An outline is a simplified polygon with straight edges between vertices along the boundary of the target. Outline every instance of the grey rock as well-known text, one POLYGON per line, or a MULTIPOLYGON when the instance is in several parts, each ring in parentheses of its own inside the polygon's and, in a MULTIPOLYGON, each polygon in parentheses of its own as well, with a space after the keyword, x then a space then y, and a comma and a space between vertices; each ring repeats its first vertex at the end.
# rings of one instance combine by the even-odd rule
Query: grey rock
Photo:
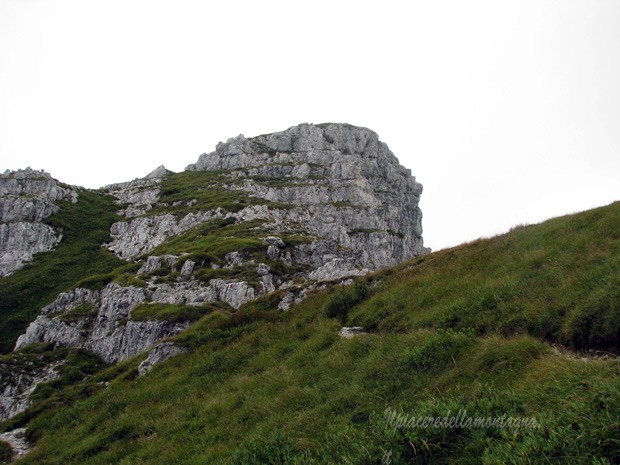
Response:
POLYGON ((172 342, 164 342, 159 344, 152 349, 145 360, 139 365, 138 370, 140 377, 151 371, 154 366, 179 354, 186 352, 187 349, 176 345, 172 342))
POLYGON ((217 144, 216 149, 217 154, 225 157, 226 156, 235 155, 251 153, 250 142, 249 140, 245 138, 243 134, 241 134, 234 138, 229 138, 225 144, 221 142, 217 144))
POLYGON ((237 282, 232 280, 210 279, 210 285, 216 289, 217 288, 219 300, 227 303, 235 309, 237 309, 247 302, 254 299, 256 295, 254 288, 248 285, 247 282, 237 282))
POLYGON ((273 277, 271 274, 261 275, 260 280, 262 287, 262 293, 269 293, 275 291, 275 286, 274 282, 273 277))
POLYGON ((305 288, 301 290, 301 291, 296 297, 294 301, 294 302, 296 305, 302 303, 306 298, 308 294, 308 290, 309 289, 305 288))
MULTIPOLYGON (((372 130, 342 124, 316 125, 302 124, 281 132, 248 139, 240 136, 218 145, 215 152, 201 155, 197 163, 187 166, 187 170, 238 170, 240 178, 245 173, 290 180, 290 185, 278 187, 248 179, 236 187, 265 200, 299 206, 299 208, 260 210, 255 208, 252 215, 266 215, 284 230, 289 224, 302 224, 306 234, 323 240, 333 251, 307 250, 298 246, 290 259, 269 248, 268 253, 271 259, 281 258, 286 262, 303 262, 315 267, 322 266, 336 258, 353 258, 365 269, 372 270, 395 264, 427 251, 422 242, 421 212, 417 205, 423 188, 399 162, 389 149, 372 130)), ((266 244, 284 248, 281 238, 277 245, 271 237, 264 240, 266 244)))
POLYGON ((109 363, 121 361, 144 351, 164 338, 177 334, 189 326, 189 322, 175 323, 164 321, 128 321, 132 309, 144 302, 154 294, 151 290, 142 288, 124 287, 111 283, 99 293, 82 289, 77 289, 71 293, 60 294, 56 301, 46 308, 18 339, 15 350, 34 343, 47 342, 56 342, 67 347, 79 347, 86 348, 109 363), (91 320, 84 320, 71 324, 64 323, 60 317, 66 312, 85 301, 92 303, 99 308, 96 317, 91 320))
MULTIPOLYGON (((172 323, 167 321, 131 321, 131 311, 139 305, 146 302, 188 305, 202 305, 220 300, 227 303, 236 309, 257 296, 255 289, 242 281, 212 279, 207 287, 197 280, 168 284, 153 285, 149 288, 123 287, 115 283, 108 284, 101 292, 78 288, 66 293, 61 293, 53 303, 44 308, 39 316, 28 327, 25 333, 18 338, 15 348, 17 350, 33 343, 55 342, 67 347, 79 347, 86 348, 109 363, 124 360, 145 350, 157 343, 162 339, 177 334, 187 328, 191 322, 172 323), (97 310, 96 316, 69 323, 63 322, 62 315, 85 302, 92 304, 97 310)), ((275 288, 269 274, 263 277, 263 292, 272 292, 275 288)), ((174 256, 163 256, 155 258, 172 260, 174 256)))
POLYGON ((334 241, 316 240, 309 244, 302 244, 294 247, 295 260, 298 262, 310 265, 314 268, 318 268, 335 259, 340 255, 348 256, 354 254, 338 249, 338 244, 334 241))
POLYGON ((238 251, 234 251, 225 255, 225 259, 228 264, 230 267, 237 266, 242 266, 244 263, 243 257, 238 251))
POLYGON ((278 309, 285 311, 289 310, 293 304, 295 300, 295 296, 294 292, 290 291, 286 292, 281 301, 278 305, 278 309))
POLYGON ((257 268, 257 273, 259 276, 263 276, 269 274, 270 268, 269 266, 263 263, 259 263, 258 267, 257 268))
POLYGON ((135 322, 129 321, 124 325, 120 325, 110 334, 105 334, 101 331, 86 342, 85 348, 100 356, 105 362, 112 363, 125 360, 143 351, 148 349, 165 337, 170 337, 181 332, 189 327, 190 322, 172 323, 165 321, 145 321, 135 322))
POLYGON ((0 177, 0 197, 10 198, 16 196, 29 196, 52 203, 59 200, 70 200, 74 203, 77 202, 78 194, 72 189, 61 187, 57 181, 52 178, 50 174, 43 171, 34 170, 27 168, 26 170, 10 171, 5 171, 0 177))
POLYGON ((4 362, 0 362, 0 421, 7 420, 24 411, 32 404, 30 396, 39 384, 58 378, 59 376, 56 369, 59 365, 46 366, 34 368, 31 366, 18 367, 4 362))
POLYGON ((173 173, 173 172, 167 169, 166 169, 164 165, 160 165, 159 167, 154 170, 146 176, 145 175, 145 179, 160 178, 162 178, 168 176, 168 175, 173 173))
POLYGON ((78 194, 72 189, 63 187, 46 172, 33 170, 29 168, 25 170, 13 171, 7 170, 0 178, 0 277, 9 275, 33 259, 34 254, 49 251, 62 239, 62 235, 49 226, 41 223, 42 220, 59 211, 60 207, 53 202, 61 200, 69 200, 77 203, 78 194))
POLYGON ((183 276, 187 276, 192 274, 194 270, 196 263, 190 259, 187 259, 184 263, 181 270, 181 275, 183 276))
POLYGON ((143 178, 129 182, 109 185, 104 188, 112 195, 116 197, 116 204, 127 206, 118 212, 120 215, 129 218, 135 217, 143 214, 152 209, 154 204, 158 201, 160 192, 159 186, 160 178, 143 178))
POLYGON ((10 198, 4 197, 0 197, 0 221, 9 222, 15 222, 26 221, 31 222, 40 221, 45 218, 58 211, 59 207, 53 203, 39 198, 27 197, 14 197, 10 198))
POLYGON ((9 443, 12 449, 13 453, 13 459, 17 460, 27 454, 30 450, 30 446, 26 438, 26 428, 19 428, 0 434, 0 441, 3 441, 9 443))
POLYGON ((282 300, 278 305, 279 310, 288 311, 294 305, 302 303, 306 298, 308 294, 308 288, 293 288, 287 283, 286 289, 292 289, 285 293, 282 300))
POLYGON ((223 217, 221 210, 217 210, 201 213, 190 213, 178 221, 173 214, 158 215, 136 218, 129 222, 117 222, 112 225, 110 231, 113 240, 106 246, 122 259, 129 260, 152 250, 169 238, 181 234, 197 225, 214 219, 223 217))
POLYGON ((112 184, 104 187, 111 194, 117 198, 116 204, 127 205, 124 209, 120 210, 119 214, 128 218, 136 217, 144 214, 148 211, 152 209, 154 204, 158 201, 160 193, 160 189, 159 185, 163 178, 173 173, 162 165, 143 178, 123 183, 112 184))
POLYGON ((69 325, 64 323, 58 319, 43 315, 39 315, 27 328, 25 333, 19 336, 16 343, 15 350, 18 350, 31 344, 47 342, 59 342, 61 345, 69 347, 84 347, 86 338, 84 334, 85 327, 84 323, 77 325, 69 325))
POLYGON ((172 268, 174 264, 177 260, 179 256, 169 255, 164 255, 162 256, 149 256, 143 266, 138 270, 137 275, 147 274, 157 269, 167 266, 172 268))
POLYGON ((267 254, 269 257, 271 259, 275 261, 279 256, 280 255, 280 251, 278 247, 273 245, 269 245, 267 250, 267 254))
POLYGON ((49 226, 45 224, 36 222, 18 222, 16 223, 4 223, 0 224, 0 276, 6 276, 21 268, 25 263, 30 262, 33 258, 34 254, 49 251, 62 239, 62 235, 57 233, 49 226))
POLYGON ((341 279, 345 277, 356 276, 364 276, 371 271, 367 269, 360 269, 356 268, 356 262, 352 259, 334 259, 309 274, 309 279, 319 281, 329 281, 341 279))
POLYGON ((192 305, 199 306, 207 303, 211 303, 218 300, 219 292, 218 288, 211 286, 203 286, 200 282, 194 281, 182 282, 173 284, 159 284, 152 290, 151 301, 155 302, 184 305, 192 305))
POLYGON ((365 334, 362 327, 342 327, 339 332, 339 336, 343 338, 348 339, 352 338, 356 336, 365 334))
POLYGON ((82 288, 76 288, 71 291, 59 294, 54 302, 42 309, 41 314, 46 315, 55 313, 68 311, 84 303, 89 303, 95 306, 99 306, 100 295, 99 291, 82 288))
POLYGON ((263 239, 263 243, 281 248, 283 248, 286 246, 284 242, 281 238, 272 236, 270 236, 263 239))

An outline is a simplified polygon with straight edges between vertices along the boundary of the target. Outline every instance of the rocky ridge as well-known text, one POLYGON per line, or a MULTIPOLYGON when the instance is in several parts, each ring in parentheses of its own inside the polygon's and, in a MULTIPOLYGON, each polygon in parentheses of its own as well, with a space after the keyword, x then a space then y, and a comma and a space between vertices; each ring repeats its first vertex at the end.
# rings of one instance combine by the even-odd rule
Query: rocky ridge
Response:
MULTIPOLYGON (((17 340, 15 351, 40 342, 87 349, 111 364, 152 349, 139 369, 140 375, 146 374, 155 364, 185 350, 169 342, 157 343, 190 327, 192 321, 179 317, 136 317, 163 306, 172 312, 186 308, 208 311, 209 305, 223 301, 232 313, 260 295, 276 293, 281 311, 288 311, 313 291, 332 283, 339 283, 426 252, 422 242, 421 213, 418 204, 422 188, 372 130, 339 124, 317 125, 302 124, 282 132, 248 139, 242 135, 217 145, 215 152, 203 155, 183 173, 174 174, 162 166, 140 180, 106 186, 103 190, 117 199, 118 215, 125 218, 110 227, 110 241, 102 245, 129 264, 108 277, 102 286, 79 286, 58 295, 17 340)), ((75 192, 50 183, 35 188, 35 174, 28 173, 29 182, 4 181, 6 185, 21 185, 23 192, 38 192, 44 202, 21 210, 23 215, 7 214, 6 218, 39 219, 59 209, 52 201, 63 199, 77 200, 75 192)), ((20 197, 15 186, 7 198, 13 202, 5 211, 16 212, 20 197)), ((6 179, 18 179, 13 172, 6 179)), ((10 416, 21 410, 15 407, 10 416)))

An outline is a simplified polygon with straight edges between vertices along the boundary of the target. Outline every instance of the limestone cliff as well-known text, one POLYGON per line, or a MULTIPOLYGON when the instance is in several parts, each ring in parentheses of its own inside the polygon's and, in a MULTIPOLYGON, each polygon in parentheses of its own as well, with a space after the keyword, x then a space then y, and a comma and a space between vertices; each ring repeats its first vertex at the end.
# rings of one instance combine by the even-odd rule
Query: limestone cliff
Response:
MULTIPOLYGON (((108 363, 119 362, 154 347, 161 339, 179 334, 218 304, 232 313, 260 295, 272 294, 280 310, 289 312, 312 291, 397 263, 426 252, 422 242, 421 212, 418 206, 422 187, 373 131, 344 124, 300 125, 278 133, 249 138, 239 136, 217 145, 215 152, 203 155, 183 173, 172 173, 161 166, 142 179, 107 186, 97 193, 116 198, 118 220, 110 227, 109 238, 100 244, 124 261, 113 271, 104 275, 87 277, 42 306, 40 313, 16 342, 16 351, 37 343, 54 343, 66 347, 86 349, 108 363)), ((58 200, 79 201, 75 191, 60 185, 45 173, 29 170, 5 174, 0 180, 0 205, 2 241, 0 272, 6 275, 17 269, 37 252, 49 251, 63 237, 41 221, 59 209, 58 200)), ((54 377, 54 366, 44 366, 23 386, 13 383, 0 402, 7 406, 5 415, 12 416, 30 405, 26 393, 42 379, 54 377)), ((139 370, 145 375, 155 363, 184 351, 168 341, 155 347, 139 370)))
POLYGON ((54 202, 61 200, 78 201, 76 192, 68 188, 63 187, 47 173, 28 168, 14 172, 7 170, 0 177, 0 277, 8 275, 16 271, 26 263, 32 260, 34 254, 51 250, 63 236, 41 221, 60 209, 54 202))
POLYGON ((418 206, 423 187, 400 163, 374 131, 345 124, 330 124, 320 125, 302 124, 281 132, 248 139, 242 135, 217 145, 215 152, 202 155, 196 163, 186 168, 193 171, 228 171, 244 181, 236 187, 262 199, 297 206, 273 215, 281 223, 302 223, 311 235, 329 240, 352 252, 345 255, 358 261, 364 268, 375 269, 394 264, 424 252, 421 225, 422 213, 418 206), (280 185, 259 182, 265 178, 283 180, 280 185))

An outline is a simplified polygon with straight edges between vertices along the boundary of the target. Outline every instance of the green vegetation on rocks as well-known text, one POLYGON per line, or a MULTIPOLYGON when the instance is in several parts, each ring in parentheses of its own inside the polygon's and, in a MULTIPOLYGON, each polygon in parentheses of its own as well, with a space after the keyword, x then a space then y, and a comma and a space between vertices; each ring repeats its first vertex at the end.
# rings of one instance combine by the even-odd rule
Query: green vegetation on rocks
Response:
MULTIPOLYGON (((230 176, 230 172, 222 171, 186 171, 178 173, 173 173, 163 179, 160 185, 160 198, 158 204, 145 215, 151 215, 167 213, 172 213, 178 217, 182 217, 191 212, 204 212, 220 208, 226 212, 236 212, 248 206, 259 205, 276 206, 272 203, 260 198, 249 196, 245 191, 233 189, 229 186, 241 182, 238 178, 230 176)), ((273 178, 268 178, 274 182, 273 178)))
POLYGON ((36 260, 11 275, 0 280, 0 353, 9 353, 13 348, 17 338, 40 311, 43 306, 52 303, 59 293, 70 289, 86 276, 108 273, 125 263, 100 245, 110 240, 109 231, 111 224, 119 219, 113 197, 86 190, 79 190, 78 202, 63 201, 57 202, 61 210, 42 221, 61 232, 63 237, 53 251, 39 255, 36 260))
POLYGON ((230 309, 230 306, 221 302, 211 304, 207 304, 203 306, 194 306, 158 303, 145 303, 141 304, 132 310, 130 320, 135 321, 162 320, 173 322, 196 321, 205 315, 219 309, 230 309))

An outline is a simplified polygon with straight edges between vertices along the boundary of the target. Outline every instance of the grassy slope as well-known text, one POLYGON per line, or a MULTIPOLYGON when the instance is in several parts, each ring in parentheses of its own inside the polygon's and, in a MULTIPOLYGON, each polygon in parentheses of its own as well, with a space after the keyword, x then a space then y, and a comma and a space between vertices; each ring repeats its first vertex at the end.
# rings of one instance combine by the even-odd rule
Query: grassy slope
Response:
POLYGON ((36 260, 10 276, 0 280, 0 354, 12 351, 17 338, 40 311, 41 307, 52 302, 59 292, 68 290, 84 277, 99 273, 105 273, 126 263, 103 248, 101 244, 109 239, 109 228, 112 223, 119 220, 115 213, 118 207, 114 205, 112 197, 85 190, 79 192, 78 202, 74 204, 70 202, 60 202, 61 211, 47 218, 44 222, 62 231, 63 238, 53 251, 38 256, 36 260))
POLYGON ((349 314, 349 322, 382 331, 405 331, 420 327, 449 328, 481 334, 493 331, 506 335, 525 333, 548 341, 560 343, 576 349, 595 349, 620 353, 620 202, 609 206, 548 221, 537 225, 516 228, 511 233, 489 240, 482 240, 422 257, 393 269, 398 275, 390 292, 377 295, 349 314))
POLYGON ((610 206, 514 230, 510 234, 431 254, 366 278, 366 286, 319 292, 286 314, 275 309, 279 296, 267 296, 231 314, 217 308, 176 339, 191 350, 161 365, 145 377, 135 378, 139 357, 109 369, 56 395, 72 407, 44 411, 30 423, 29 434, 39 445, 22 463, 52 464, 233 463, 380 463, 388 453, 392 463, 619 463, 620 369, 617 360, 590 359, 586 362, 567 353, 559 353, 544 341, 561 342, 583 349, 596 348, 618 351, 617 337, 620 234, 620 202, 610 206), (387 424, 382 414, 386 408, 416 416, 442 416, 464 410, 471 416, 536 417, 541 429, 399 429, 387 424), (325 317, 325 308, 336 311, 344 322, 365 324, 373 333, 347 341, 338 338, 339 320, 325 317), (102 380, 111 380, 110 388, 103 389, 102 380))

